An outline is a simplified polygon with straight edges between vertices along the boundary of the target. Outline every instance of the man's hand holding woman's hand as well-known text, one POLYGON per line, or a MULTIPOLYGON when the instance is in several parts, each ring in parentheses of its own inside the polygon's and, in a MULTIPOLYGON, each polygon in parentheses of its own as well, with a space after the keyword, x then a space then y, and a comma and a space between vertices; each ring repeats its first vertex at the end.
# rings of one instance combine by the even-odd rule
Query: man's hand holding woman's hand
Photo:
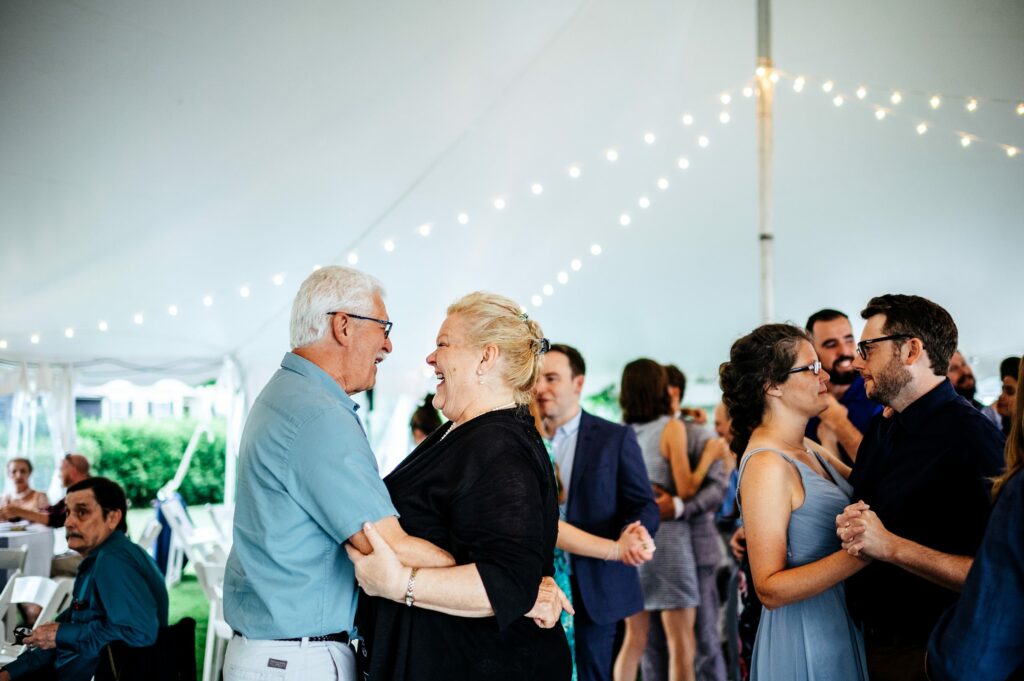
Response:
POLYGON ((648 531, 639 521, 634 521, 623 530, 617 542, 619 550, 619 559, 625 564, 631 566, 638 566, 652 559, 656 548, 655 544, 648 531))

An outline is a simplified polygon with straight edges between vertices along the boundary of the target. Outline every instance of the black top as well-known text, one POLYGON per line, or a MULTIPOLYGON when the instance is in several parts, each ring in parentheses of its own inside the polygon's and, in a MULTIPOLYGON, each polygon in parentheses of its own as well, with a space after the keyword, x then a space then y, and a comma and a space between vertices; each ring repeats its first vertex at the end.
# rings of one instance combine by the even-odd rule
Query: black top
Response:
POLYGON ((527 410, 506 409, 481 415, 463 424, 446 437, 450 423, 436 430, 384 480, 407 534, 427 540, 452 554, 459 565, 476 563, 495 616, 480 618, 456 617, 361 594, 357 625, 369 642, 371 680, 442 679, 568 680, 571 676, 571 659, 562 626, 543 630, 523 615, 533 607, 542 576, 553 574, 553 550, 557 534, 558 506, 552 466, 527 410))
MULTIPOLYGON (((1003 436, 990 421, 955 392, 947 379, 892 418, 876 417, 865 433, 850 480, 854 488, 854 499, 869 503, 889 532, 944 553, 975 556, 983 536, 990 512, 990 478, 1003 471, 1003 436)), ((957 600, 957 594, 891 564, 876 561, 846 581, 847 598, 853 618, 864 625, 866 642, 870 645, 902 644, 924 646, 940 614, 957 600)))

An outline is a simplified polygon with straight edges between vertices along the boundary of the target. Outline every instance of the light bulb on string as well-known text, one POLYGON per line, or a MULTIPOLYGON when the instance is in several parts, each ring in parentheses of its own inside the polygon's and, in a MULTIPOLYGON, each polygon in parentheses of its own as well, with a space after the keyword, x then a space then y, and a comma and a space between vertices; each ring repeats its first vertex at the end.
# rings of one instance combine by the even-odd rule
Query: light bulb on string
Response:
POLYGON ((432 227, 430 223, 424 223, 417 228, 417 232, 420 236, 424 237, 428 237, 430 235, 432 227))
POLYGON ((144 317, 142 313, 135 313, 133 317, 133 322, 137 325, 142 325, 144 322, 144 317))
POLYGON ((581 170, 579 166, 574 165, 569 167, 568 172, 569 177, 573 179, 578 179, 581 174, 581 170))
POLYGON ((177 316, 179 311, 177 305, 172 304, 167 307, 167 312, 169 316, 177 316))
POLYGON ((582 260, 578 258, 574 258, 570 263, 570 266, 573 271, 579 271, 582 267, 582 260))
POLYGON ((394 252, 396 245, 394 239, 386 239, 382 245, 385 251, 389 253, 394 252))
POLYGON ((631 217, 628 213, 624 213, 620 215, 619 220, 620 225, 624 227, 631 225, 631 217))
POLYGON ((64 333, 65 337, 69 339, 73 339, 75 334, 74 328, 73 327, 69 327, 65 329, 64 333))
POLYGON ((658 189, 663 191, 668 189, 669 185, 669 181, 663 177, 657 180, 657 185, 658 189))
POLYGON ((918 135, 923 135, 927 132, 928 128, 926 123, 922 122, 916 126, 916 130, 918 135))
POLYGON ((347 255, 347 262, 351 265, 356 265, 359 261, 359 257, 357 253, 353 251, 347 255))
POLYGON ((902 95, 900 91, 893 91, 890 97, 890 100, 893 105, 897 105, 901 103, 902 99, 902 95))
POLYGON ((875 118, 880 121, 884 120, 886 116, 886 111, 883 109, 877 109, 875 112, 875 118))
POLYGON ((596 256, 600 256, 603 251, 602 247, 598 244, 593 244, 590 248, 591 255, 596 256))
POLYGON ((467 213, 463 212, 458 214, 457 218, 457 222, 462 225, 465 225, 469 223, 470 219, 467 213))
POLYGON ((214 302, 214 298, 210 295, 205 295, 202 300, 203 307, 211 307, 214 302))
POLYGON ((39 344, 41 340, 40 334, 38 333, 33 333, 30 337, 30 343, 33 344, 39 344))
POLYGON ((724 111, 719 114, 719 120, 722 125, 730 123, 731 118, 729 112, 724 111))
POLYGON ((686 157, 682 157, 677 160, 677 165, 679 169, 684 170, 688 169, 690 166, 690 162, 686 157))
POLYGON ((694 117, 690 114, 687 113, 682 116, 681 121, 683 125, 687 126, 691 126, 694 122, 694 117))
POLYGON ((1017 103, 1015 110, 1018 116, 1024 116, 1024 101, 1017 103))
POLYGON ((707 136, 702 135, 699 136, 697 141, 699 146, 702 148, 708 148, 710 141, 707 136))
POLYGON ((960 139, 960 143, 963 148, 967 148, 971 145, 972 141, 971 137, 968 135, 961 135, 960 139))
POLYGON ((0 339, 0 350, 6 350, 8 347, 8 343, 6 339, 0 339))
POLYGON ((842 106, 844 103, 844 97, 841 95, 837 95, 837 96, 833 98, 833 103, 837 108, 842 106))
POLYGON ((534 294, 531 298, 531 302, 534 307, 538 307, 542 306, 543 302, 543 298, 538 294, 534 294))
POLYGON ((542 286, 542 291, 544 295, 549 296, 553 295, 554 291, 554 287, 550 284, 547 283, 542 286))
POLYGON ((615 162, 619 159, 619 155, 616 149, 608 149, 605 155, 607 160, 610 162, 615 162))
POLYGON ((568 283, 569 279, 568 273, 564 271, 560 271, 557 275, 557 279, 559 283, 564 285, 568 283))
POLYGON ((531 186, 531 190, 532 194, 539 196, 543 193, 543 186, 539 183, 533 183, 531 186))
POLYGON ((978 100, 972 97, 967 100, 965 107, 968 112, 972 112, 976 111, 978 107, 978 100))
POLYGON ((108 323, 104 320, 100 320, 97 325, 99 331, 103 332, 107 331, 109 327, 108 323))
POLYGON ((650 199, 646 196, 641 196, 638 200, 638 204, 640 208, 645 209, 649 208, 650 204, 650 199))
POLYGON ((505 199, 501 197, 498 197, 493 200, 493 205, 496 210, 501 211, 506 207, 506 203, 505 199))
POLYGON ((939 96, 935 95, 929 99, 929 104, 932 109, 938 109, 941 104, 941 100, 939 96))
POLYGON ((1006 155, 1010 158, 1017 156, 1019 152, 1018 148, 1010 146, 1005 147, 1006 155))
POLYGON ((867 94, 867 90, 864 86, 860 86, 856 91, 856 95, 859 99, 863 100, 867 94))
POLYGON ((758 66, 755 70, 755 74, 759 77, 760 77, 764 76, 767 71, 765 67, 763 66, 758 66))
POLYGON ((322 265, 318 264, 314 264, 313 269, 312 267, 312 272, 315 272, 321 269, 322 269, 322 265))
POLYGON ((834 82, 831 80, 827 80, 822 86, 822 90, 826 93, 830 93, 834 87, 834 82))
POLYGON ((723 105, 727 105, 731 103, 732 99, 730 93, 724 93, 719 97, 720 101, 723 105))
POLYGON ((806 80, 804 76, 800 76, 795 79, 793 83, 793 87, 794 91, 798 93, 802 92, 805 86, 806 80))
POLYGON ((245 299, 250 297, 251 293, 251 290, 249 286, 244 284, 239 287, 238 292, 241 298, 245 299))
POLYGON ((646 144, 650 145, 654 144, 656 140, 656 136, 652 132, 648 132, 643 135, 643 140, 646 144))
POLYGON ((771 74, 769 76, 769 80, 774 84, 778 82, 780 77, 778 73, 778 72, 773 70, 771 74))
POLYGON ((277 286, 283 285, 284 279, 285 277, 283 273, 276 273, 272 278, 272 283, 277 286))
POLYGON ((753 96, 754 92, 753 88, 749 86, 745 86, 742 90, 742 93, 745 98, 749 98, 753 96))

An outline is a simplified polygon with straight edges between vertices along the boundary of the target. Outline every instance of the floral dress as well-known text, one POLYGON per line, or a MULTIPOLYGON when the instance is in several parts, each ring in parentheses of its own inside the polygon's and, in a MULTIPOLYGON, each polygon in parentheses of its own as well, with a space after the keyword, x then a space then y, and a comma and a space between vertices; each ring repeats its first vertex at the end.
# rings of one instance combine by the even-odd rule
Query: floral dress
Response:
MULTIPOLYGON (((569 555, 556 546, 554 550, 554 579, 559 587, 571 602, 572 596, 569 568, 569 555)), ((563 610, 560 620, 566 635, 573 661, 572 681, 577 681, 577 673, 575 659, 575 648, 573 615, 563 610)), ((559 497, 561 500, 563 487, 555 461, 552 447, 550 441, 546 438, 542 438, 554 468, 559 497)), ((566 517, 566 504, 563 500, 559 505, 559 514, 560 520, 564 521, 566 517)))

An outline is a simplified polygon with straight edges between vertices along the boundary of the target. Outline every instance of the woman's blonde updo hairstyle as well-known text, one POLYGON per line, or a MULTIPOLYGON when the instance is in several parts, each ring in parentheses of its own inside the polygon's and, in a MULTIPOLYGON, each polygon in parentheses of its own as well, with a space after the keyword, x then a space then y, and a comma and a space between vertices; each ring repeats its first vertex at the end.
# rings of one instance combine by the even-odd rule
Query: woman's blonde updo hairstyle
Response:
POLYGON ((498 365, 502 380, 513 389, 515 402, 520 405, 530 403, 533 388, 541 373, 546 342, 539 324, 528 318, 519 305, 510 298, 486 292, 474 292, 463 297, 448 307, 447 316, 458 315, 463 323, 468 342, 472 345, 481 348, 492 343, 498 347, 500 358, 498 365))

